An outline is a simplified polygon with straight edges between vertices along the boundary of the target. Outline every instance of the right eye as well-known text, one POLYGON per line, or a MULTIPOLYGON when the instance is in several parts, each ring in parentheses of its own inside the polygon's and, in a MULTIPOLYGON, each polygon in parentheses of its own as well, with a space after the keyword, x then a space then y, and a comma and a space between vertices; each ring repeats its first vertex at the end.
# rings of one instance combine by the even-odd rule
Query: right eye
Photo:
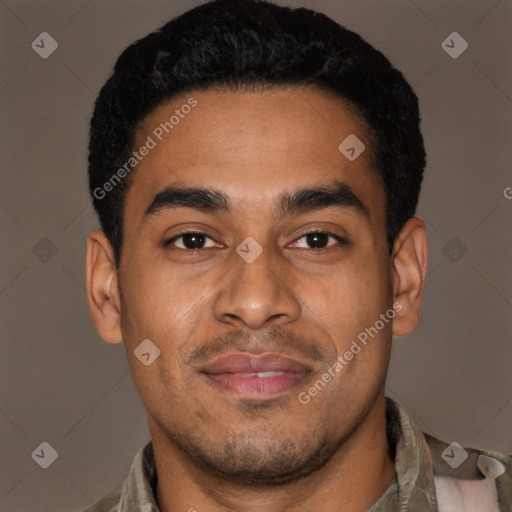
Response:
MULTIPOLYGON (((208 240, 215 242, 212 238, 205 234, 200 232, 188 231, 189 232, 184 232, 177 235, 168 240, 164 244, 164 246, 172 245, 177 248, 184 250, 194 251, 205 248, 205 244, 206 244, 208 240)), ((217 246, 215 244, 210 246, 211 247, 217 246)))

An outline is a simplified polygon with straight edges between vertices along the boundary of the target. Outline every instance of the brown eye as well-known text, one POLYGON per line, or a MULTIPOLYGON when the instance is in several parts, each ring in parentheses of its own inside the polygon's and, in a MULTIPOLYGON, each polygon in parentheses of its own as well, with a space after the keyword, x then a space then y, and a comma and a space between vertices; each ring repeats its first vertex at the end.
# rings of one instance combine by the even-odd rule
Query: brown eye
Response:
POLYGON ((337 242, 342 245, 347 245, 347 241, 343 238, 331 233, 320 231, 313 231, 303 235, 294 242, 294 246, 303 248, 312 249, 324 249, 329 247, 333 245, 337 242), (305 245, 300 245, 299 241, 304 239, 305 245))
MULTIPOLYGON (((212 239, 203 233, 195 232, 186 232, 178 235, 165 242, 164 246, 173 245, 179 249, 190 250, 196 250, 205 248, 205 245, 209 240, 213 242, 213 239, 212 239)), ((211 247, 215 245, 209 246, 211 247)))
POLYGON ((328 246, 330 236, 325 233, 310 233, 306 235, 306 240, 308 245, 313 248, 324 248, 328 246))

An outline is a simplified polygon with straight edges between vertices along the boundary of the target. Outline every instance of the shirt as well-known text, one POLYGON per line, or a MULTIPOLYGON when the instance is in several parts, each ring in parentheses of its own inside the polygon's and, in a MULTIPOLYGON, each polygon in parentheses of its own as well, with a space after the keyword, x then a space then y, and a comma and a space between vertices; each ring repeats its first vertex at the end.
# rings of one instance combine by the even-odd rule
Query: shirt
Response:
MULTIPOLYGON (((490 451, 462 447, 456 443, 448 444, 421 432, 404 409, 390 398, 386 398, 387 433, 390 447, 395 459, 395 477, 384 493, 367 512, 512 512, 512 456, 490 451)), ((156 497, 157 476, 152 443, 150 441, 139 449, 134 459, 127 478, 98 502, 83 512, 160 512, 156 497)))

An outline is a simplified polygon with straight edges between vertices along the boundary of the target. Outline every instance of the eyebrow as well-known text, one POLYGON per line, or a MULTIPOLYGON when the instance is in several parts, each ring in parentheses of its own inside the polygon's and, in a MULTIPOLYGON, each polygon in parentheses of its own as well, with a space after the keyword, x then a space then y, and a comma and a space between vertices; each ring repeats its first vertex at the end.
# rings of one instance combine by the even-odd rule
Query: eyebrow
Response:
MULTIPOLYGON (((335 180, 331 184, 318 187, 296 189, 292 192, 286 192, 280 195, 277 202, 277 210, 280 217, 317 210, 333 206, 338 207, 349 208, 369 219, 370 217, 368 208, 346 183, 335 180)), ((228 196, 219 191, 201 187, 186 187, 170 185, 156 194, 147 208, 143 216, 143 222, 149 221, 153 217, 168 210, 183 207, 191 208, 206 213, 230 213, 232 209, 232 202, 228 196)))

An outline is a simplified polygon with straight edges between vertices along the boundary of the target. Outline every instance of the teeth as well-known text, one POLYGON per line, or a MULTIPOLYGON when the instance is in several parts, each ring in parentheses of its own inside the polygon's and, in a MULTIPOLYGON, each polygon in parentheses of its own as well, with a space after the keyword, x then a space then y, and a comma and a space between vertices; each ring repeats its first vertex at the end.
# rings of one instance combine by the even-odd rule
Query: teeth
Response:
POLYGON ((244 373, 238 373, 237 375, 241 376, 242 377, 250 377, 257 376, 263 378, 276 376, 281 375, 285 372, 277 371, 266 371, 264 372, 244 373))

